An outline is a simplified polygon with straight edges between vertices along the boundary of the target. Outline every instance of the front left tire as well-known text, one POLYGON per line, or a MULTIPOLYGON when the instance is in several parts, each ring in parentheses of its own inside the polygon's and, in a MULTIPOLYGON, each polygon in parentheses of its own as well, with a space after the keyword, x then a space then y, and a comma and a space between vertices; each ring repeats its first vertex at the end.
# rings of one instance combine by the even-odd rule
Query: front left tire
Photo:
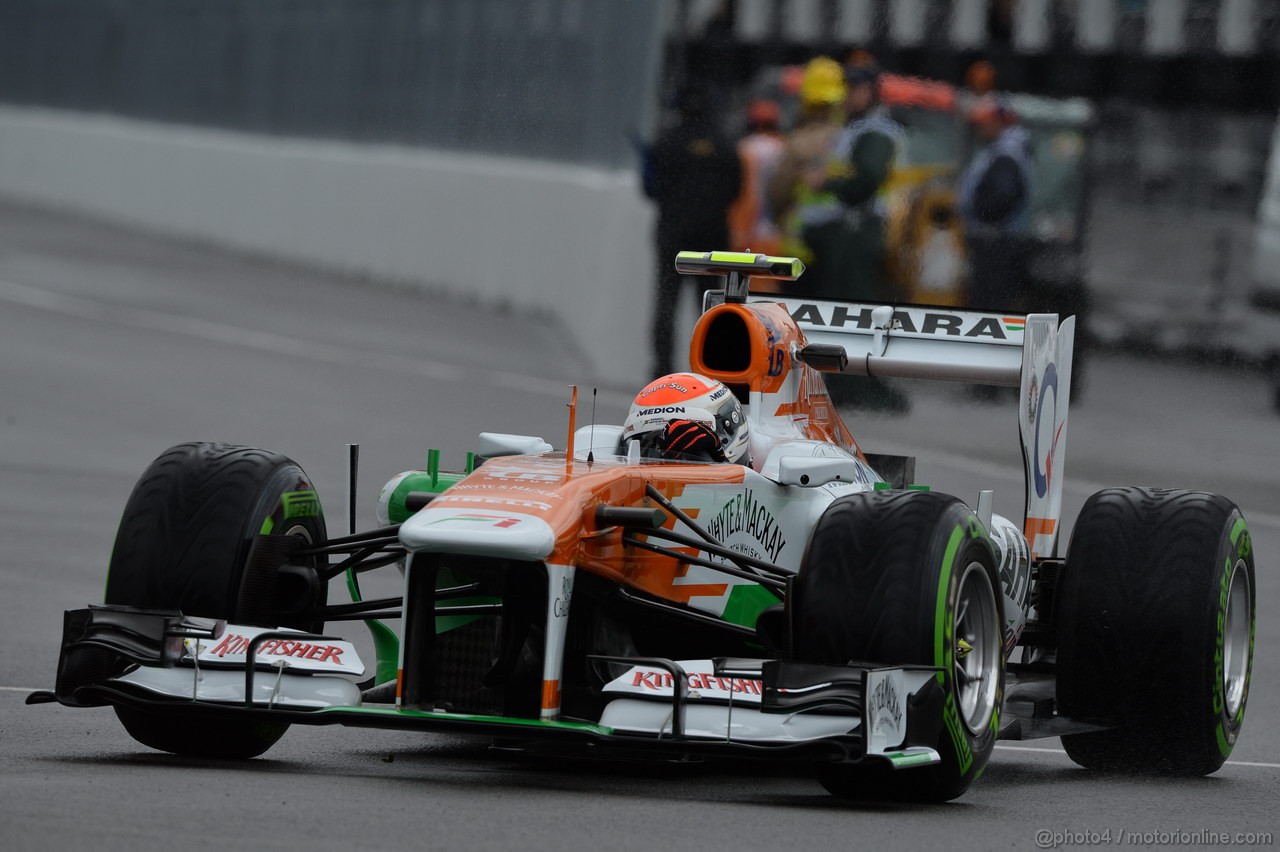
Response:
MULTIPOLYGON (((250 558, 261 534, 292 536, 314 545, 326 540, 325 518, 311 481, 299 465, 283 455, 249 447, 215 443, 190 443, 174 446, 159 456, 138 480, 124 510, 109 567, 105 603, 151 609, 179 610, 188 615, 224 619, 243 624, 272 627, 285 626, 317 632, 323 625, 288 612, 306 611, 324 603, 324 584, 302 582, 298 573, 280 574, 270 564, 250 558)), ((175 716, 116 706, 117 716, 134 739, 155 749, 191 756, 210 758, 250 758, 265 752, 284 734, 288 724, 233 720, 191 712, 175 716)), ((314 560, 309 567, 314 572, 321 564, 314 560)))

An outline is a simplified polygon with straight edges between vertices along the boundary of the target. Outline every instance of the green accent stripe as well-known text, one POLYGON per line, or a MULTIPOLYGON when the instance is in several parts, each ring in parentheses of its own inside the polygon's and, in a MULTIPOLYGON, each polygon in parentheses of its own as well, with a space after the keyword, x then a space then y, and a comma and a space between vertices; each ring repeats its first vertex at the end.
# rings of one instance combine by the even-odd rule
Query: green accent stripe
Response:
POLYGON ((1215 730, 1218 747, 1223 757, 1229 757, 1233 747, 1227 742, 1224 733, 1223 725, 1220 721, 1215 730))
POLYGON ((769 607, 778 605, 781 601, 767 589, 757 584, 732 586, 721 618, 731 623, 747 627, 753 628, 762 612, 769 607))
POLYGON ((895 768, 904 768, 921 765, 931 765, 933 761, 931 756, 927 754, 918 754, 908 755, 900 753, 885 754, 884 756, 889 759, 895 768))
POLYGON ((273 517, 267 517, 264 521, 260 529, 260 535, 268 535, 272 532, 275 523, 273 517))
MULTIPOLYGON (((951 662, 951 649, 948 642, 947 629, 948 601, 950 578, 954 561, 964 535, 964 526, 957 525, 951 535, 945 550, 938 581, 938 589, 935 613, 935 660, 934 665, 949 669, 951 662)), ((940 683, 945 683, 944 673, 940 672, 937 676, 940 683)))
POLYGON ((1237 543, 1238 539, 1241 534, 1247 527, 1246 521, 1242 517, 1237 520, 1230 533, 1230 540, 1233 545, 1237 543))
MULTIPOLYGON (((381 621, 374 619, 365 619, 364 623, 370 631, 374 646, 376 659, 375 670, 375 679, 378 684, 385 683, 396 679, 398 674, 399 656, 399 639, 395 632, 381 621)), ((360 602, 362 598, 355 572, 349 569, 345 573, 349 593, 353 602, 360 602)))

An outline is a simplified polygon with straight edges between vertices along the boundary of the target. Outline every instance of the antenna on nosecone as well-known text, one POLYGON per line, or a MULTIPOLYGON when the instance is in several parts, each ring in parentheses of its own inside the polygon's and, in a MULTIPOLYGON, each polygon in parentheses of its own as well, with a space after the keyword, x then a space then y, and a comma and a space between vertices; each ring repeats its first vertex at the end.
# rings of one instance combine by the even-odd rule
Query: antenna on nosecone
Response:
POLYGON ((598 389, 593 387, 592 404, 591 413, 589 447, 587 458, 588 465, 593 464, 594 430, 594 425, 596 409, 596 404, 598 389))
POLYGON ((565 458, 566 468, 566 477, 571 476, 573 462, 576 412, 577 398, 577 385, 570 385, 571 391, 571 398, 568 404, 569 412, 568 434, 566 444, 565 458))

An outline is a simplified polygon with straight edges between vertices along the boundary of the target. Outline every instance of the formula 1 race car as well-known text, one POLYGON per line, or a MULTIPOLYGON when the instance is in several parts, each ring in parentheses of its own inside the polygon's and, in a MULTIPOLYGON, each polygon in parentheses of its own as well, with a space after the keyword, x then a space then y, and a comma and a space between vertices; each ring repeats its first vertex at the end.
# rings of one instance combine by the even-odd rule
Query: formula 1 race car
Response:
MULTIPOLYGON (((130 735, 150 747, 196 757, 251 757, 266 751, 291 724, 333 724, 491 735, 506 748, 667 759, 727 756, 807 763, 835 795, 939 801, 958 797, 980 776, 997 740, 1060 736, 1073 760, 1090 767, 1207 775, 1220 767, 1241 732, 1253 651, 1254 565, 1249 531, 1236 505, 1210 493, 1114 487, 1092 496, 1076 521, 1067 559, 1057 557, 1074 320, 945 309, 760 298, 749 294, 750 276, 795 281, 804 265, 792 258, 683 251, 676 264, 683 273, 726 276, 692 333, 691 369, 730 388, 750 423, 750 465, 649 458, 615 426, 570 427, 563 452, 536 437, 484 433, 462 472, 444 473, 433 450, 427 467, 393 477, 378 497, 379 528, 330 538, 319 499, 303 469, 283 455, 245 447, 195 442, 168 449, 142 474, 124 511, 109 570, 104 604, 67 612, 55 690, 30 697, 77 707, 111 704, 130 735), (1016 387, 1026 478, 1026 515, 1019 523, 992 513, 992 492, 975 489, 974 505, 914 483, 914 459, 863 452, 829 400, 822 373, 957 380, 1016 387), (390 565, 403 571, 402 596, 363 600, 358 576, 390 565), (364 620, 373 632, 376 659, 370 673, 355 646, 325 625, 364 620), (328 604, 328 586, 344 575, 351 603, 328 604), (402 617, 399 636, 381 622, 402 617)), ((354 471, 348 509, 354 528, 354 471)))

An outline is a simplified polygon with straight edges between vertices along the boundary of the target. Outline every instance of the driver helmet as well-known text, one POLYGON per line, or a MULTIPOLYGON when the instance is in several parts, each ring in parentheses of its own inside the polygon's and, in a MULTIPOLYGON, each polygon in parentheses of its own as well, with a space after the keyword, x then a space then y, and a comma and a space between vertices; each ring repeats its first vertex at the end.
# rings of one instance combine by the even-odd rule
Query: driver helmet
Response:
POLYGON ((705 453, 713 460, 747 464, 749 430, 742 407, 733 393, 723 383, 695 373, 680 372, 666 375, 651 382, 635 397, 624 425, 622 436, 623 447, 632 440, 640 440, 642 452, 667 458, 695 458, 705 453), (709 446, 698 445, 699 454, 682 453, 682 443, 671 440, 686 430, 675 428, 689 422, 701 424, 709 434, 709 446))

